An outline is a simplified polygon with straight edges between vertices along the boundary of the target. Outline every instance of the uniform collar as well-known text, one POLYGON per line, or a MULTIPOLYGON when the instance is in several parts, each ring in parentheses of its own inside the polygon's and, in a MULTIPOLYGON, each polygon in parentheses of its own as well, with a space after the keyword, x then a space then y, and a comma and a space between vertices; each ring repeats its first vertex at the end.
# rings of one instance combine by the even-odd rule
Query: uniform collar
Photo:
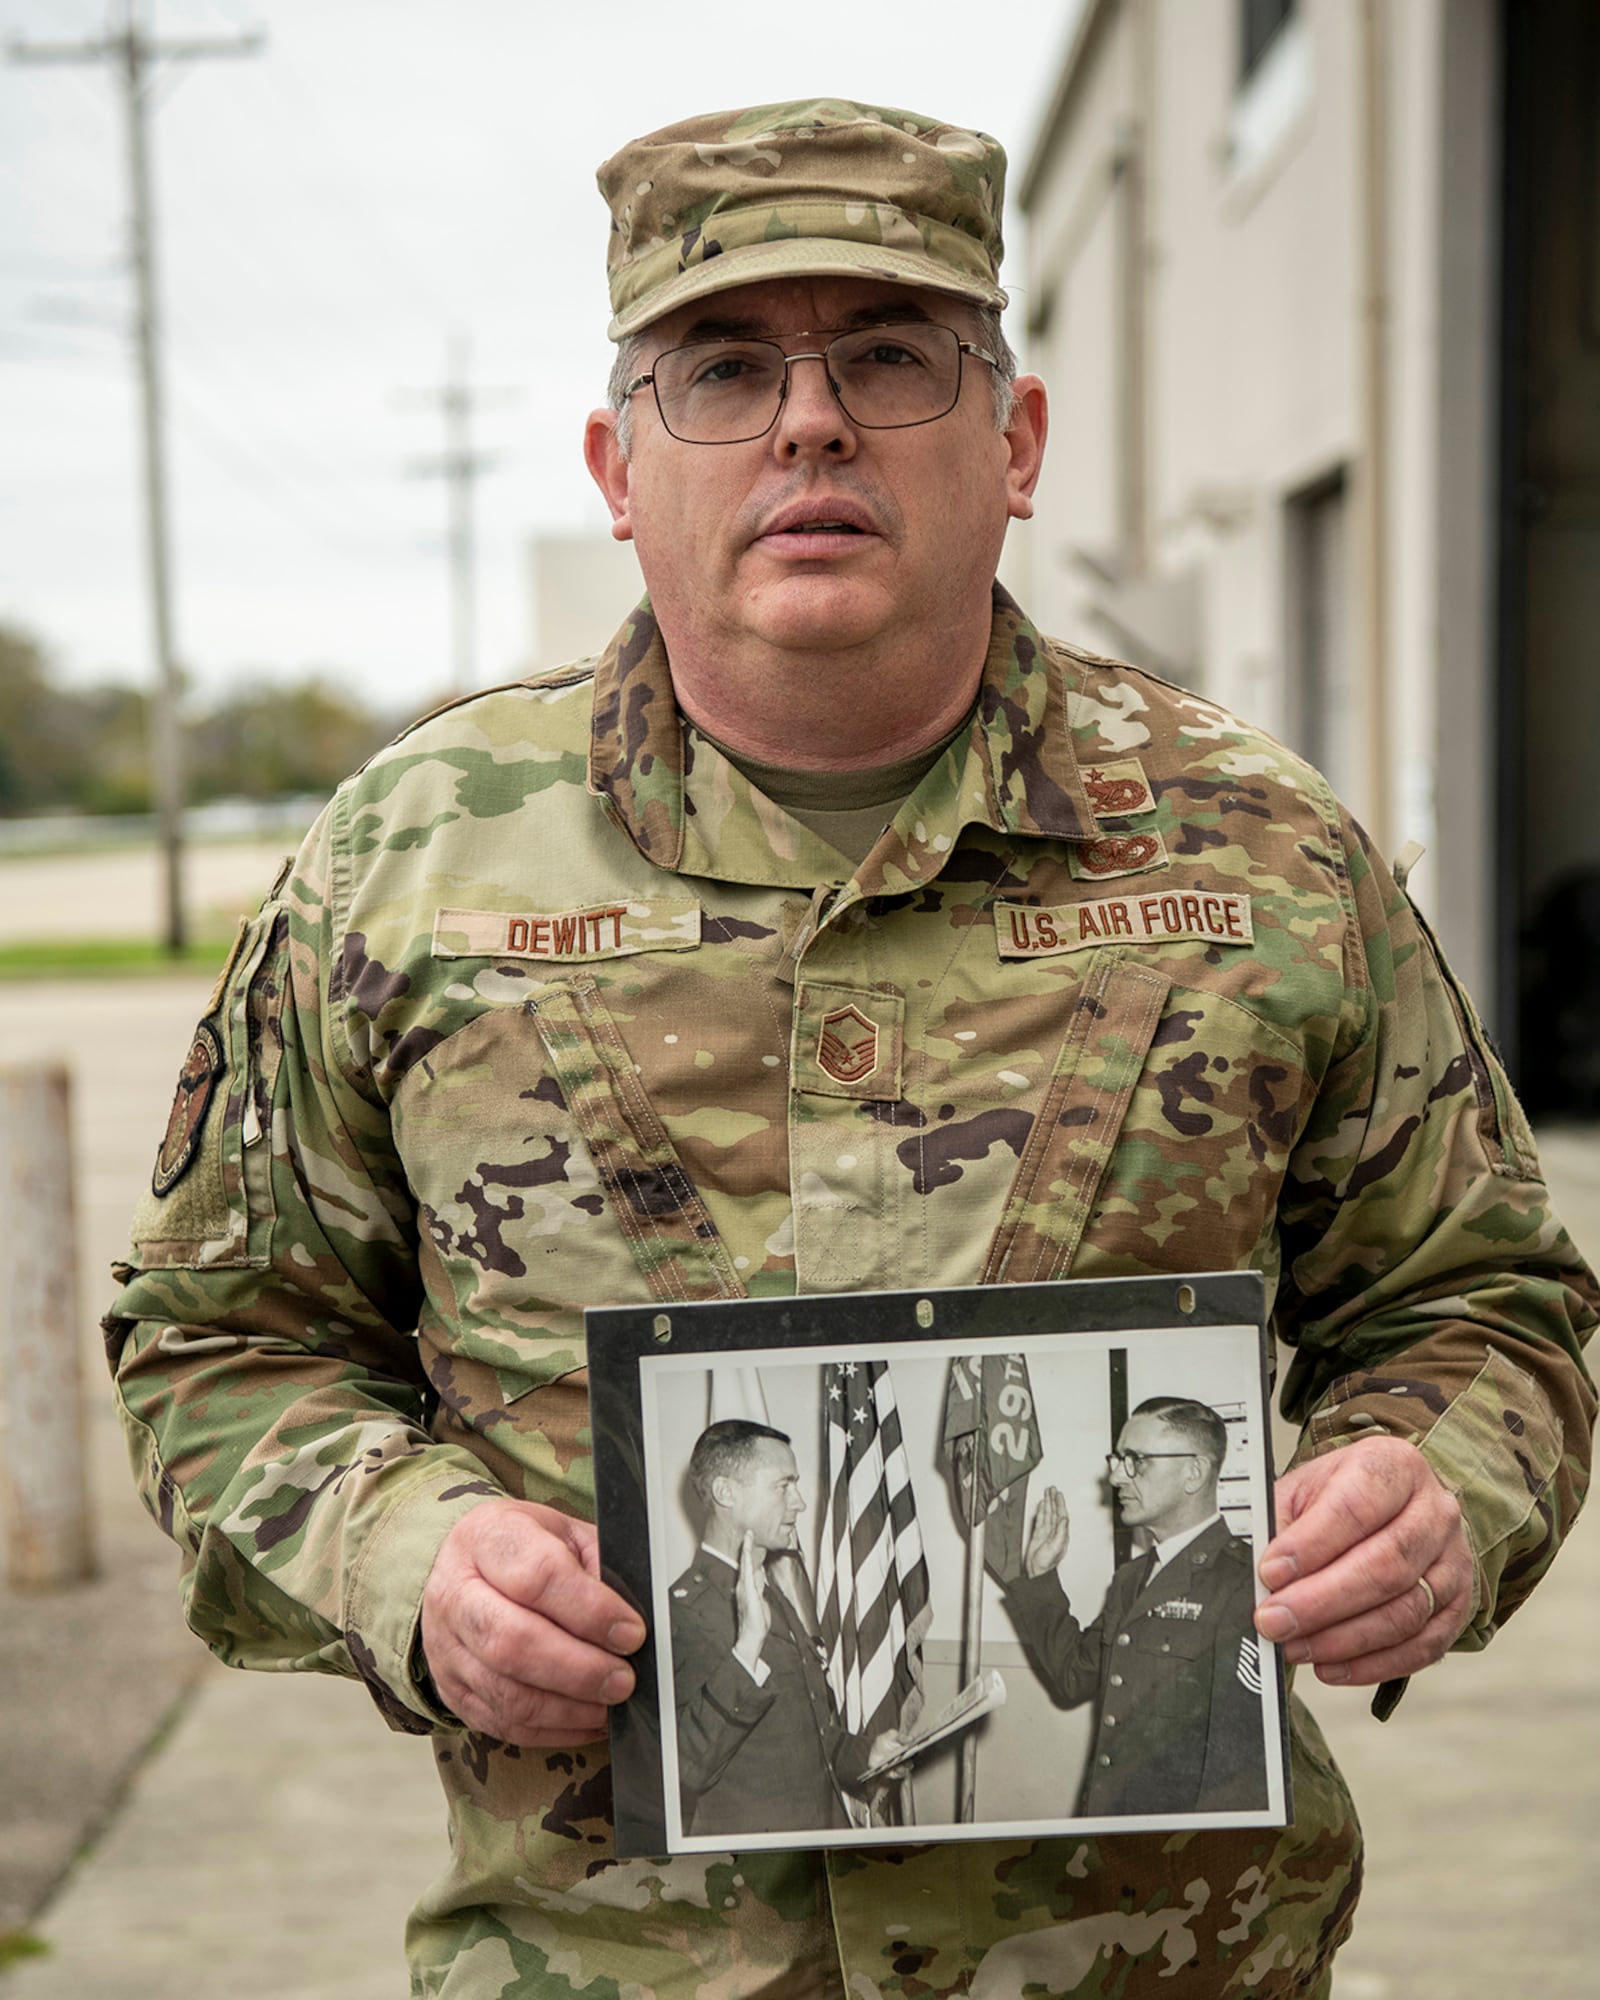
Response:
MULTIPOLYGON (((839 857, 829 845, 763 796, 711 743, 697 735, 691 761, 664 644, 646 598, 596 663, 588 784, 646 860, 666 869, 715 878, 808 889, 839 874, 839 857)), ((1003 835, 1089 841, 1098 831, 1072 745, 1066 710, 1068 664, 1050 651, 1010 595, 996 584, 989 646, 972 727, 931 768, 856 877, 859 894, 905 893, 935 877, 965 824, 982 824, 1003 835)))
POLYGON ((1157 1559, 1152 1575, 1171 1561, 1186 1548, 1195 1543, 1211 1528, 1221 1522, 1222 1517, 1219 1510, 1209 1515, 1207 1519, 1189 1529, 1180 1531, 1168 1538, 1153 1542, 1151 1546, 1157 1559))

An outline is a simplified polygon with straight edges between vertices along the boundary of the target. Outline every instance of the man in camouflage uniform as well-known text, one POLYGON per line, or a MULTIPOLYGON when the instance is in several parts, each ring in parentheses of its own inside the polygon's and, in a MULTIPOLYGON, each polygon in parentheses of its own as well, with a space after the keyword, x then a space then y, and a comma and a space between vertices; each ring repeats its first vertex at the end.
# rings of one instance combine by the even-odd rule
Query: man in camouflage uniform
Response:
POLYGON ((1046 429, 1043 385, 1011 373, 995 322, 1003 155, 987 136, 899 112, 828 102, 701 118, 623 149, 603 169, 620 380, 587 431, 588 460, 651 593, 597 659, 463 701, 416 727, 344 785, 243 936, 196 1037, 108 1336, 146 1499, 183 1550, 189 1619, 225 1660, 359 1676, 394 1727, 430 1733, 452 1815, 452 1852, 408 1932, 415 1993, 453 2000, 1052 1995, 1323 1995, 1355 1902, 1360 1840, 1347 1793, 1308 1714, 1293 1705, 1291 1827, 615 1861, 603 1726, 642 1628, 596 1575, 582 1306, 1253 1267, 1266 1276, 1278 1331, 1297 1351, 1283 1397, 1303 1436, 1260 1567, 1259 1631, 1328 1681, 1372 1686, 1485 1642, 1546 1569, 1580 1502, 1594 1402, 1578 1349, 1594 1318, 1595 1284, 1551 1212, 1523 1115, 1419 918, 1314 771, 1196 695, 1040 635, 993 581, 1006 521, 1028 515, 1046 429))

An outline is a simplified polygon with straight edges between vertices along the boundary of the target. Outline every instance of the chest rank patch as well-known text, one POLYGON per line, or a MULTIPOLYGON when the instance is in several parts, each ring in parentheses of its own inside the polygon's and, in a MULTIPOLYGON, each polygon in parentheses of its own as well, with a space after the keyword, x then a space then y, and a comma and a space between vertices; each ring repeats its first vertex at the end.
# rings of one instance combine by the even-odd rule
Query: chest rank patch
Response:
POLYGON ((590 961, 646 952, 695 949, 701 941, 701 905, 687 899, 658 899, 647 902, 605 903, 560 911, 505 913, 442 907, 436 913, 431 952, 436 957, 526 958, 562 962, 590 961))
POLYGON ((1074 844, 1068 851, 1069 872, 1077 879, 1104 879, 1148 871, 1168 865, 1168 857, 1161 834, 1153 830, 1133 833, 1103 834, 1090 842, 1074 844))
POLYGON ((818 1066, 838 1083, 858 1084, 871 1075, 878 1063, 878 1027, 852 1004, 827 1012, 822 1018, 817 1054, 818 1066))
POLYGON ((1139 762, 1133 759, 1091 765, 1084 773, 1084 786, 1096 818, 1117 818, 1149 812, 1155 809, 1155 798, 1139 762))
POLYGON ((198 1152, 207 1113, 226 1066, 221 1040, 209 1021, 202 1021, 197 1027, 179 1077, 169 1118, 152 1175, 152 1192, 163 1198, 185 1174, 198 1152))
POLYGON ((1250 899, 1244 895, 1179 892, 1135 894, 1131 893, 1045 909, 1002 901, 995 908, 998 955, 1004 959, 1066 954, 1121 940, 1136 943, 1200 941, 1216 945, 1248 945, 1254 941, 1250 899))

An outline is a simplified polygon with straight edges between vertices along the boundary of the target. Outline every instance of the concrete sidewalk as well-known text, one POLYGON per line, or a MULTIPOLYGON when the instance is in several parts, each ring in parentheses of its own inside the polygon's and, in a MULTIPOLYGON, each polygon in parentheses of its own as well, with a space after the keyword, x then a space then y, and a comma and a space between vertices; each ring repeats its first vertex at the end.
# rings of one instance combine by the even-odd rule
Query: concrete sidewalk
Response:
MULTIPOLYGON (((49 1952, 0 1972, 4 2000, 400 2000, 407 1986, 401 1948, 404 1911, 447 1861, 444 1817, 425 1743, 389 1733, 360 1687, 312 1678, 232 1675, 213 1665, 176 1618, 173 1554, 136 1508, 96 1357, 91 1360, 92 1452, 106 1573, 99 1583, 49 1598, 0 1598, 0 1927, 25 1927, 49 1952)), ((1363 1807, 1370 1871, 1355 1941, 1342 1956, 1336 2000, 1498 2000, 1530 1990, 1560 2000, 1589 1994, 1600 1955, 1600 1902, 1590 1880, 1600 1841, 1600 1699, 1600 1516, 1583 1523, 1538 1597, 1482 1657, 1454 1659, 1416 1683, 1390 1726, 1371 1722, 1363 1697, 1306 1686, 1363 1807)), ((118 1250, 134 1187, 146 1172, 189 1030, 207 990, 204 980, 53 988, 0 987, 0 1046, 7 1060, 58 1048, 74 1056, 84 1197, 86 1347, 105 1295, 104 1264, 118 1250)), ((1592 1255, 1600 1255, 1600 1132, 1547 1133, 1545 1159, 1565 1218, 1592 1255)))

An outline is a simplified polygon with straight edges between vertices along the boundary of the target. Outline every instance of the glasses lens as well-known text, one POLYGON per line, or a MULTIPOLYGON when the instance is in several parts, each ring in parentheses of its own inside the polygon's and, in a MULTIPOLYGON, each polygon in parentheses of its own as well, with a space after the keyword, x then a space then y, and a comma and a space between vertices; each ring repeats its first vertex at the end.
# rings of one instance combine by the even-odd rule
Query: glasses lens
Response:
POLYGON ((653 365, 658 405, 667 430, 682 441, 706 443, 734 442, 762 436, 778 414, 786 363, 783 350, 771 341, 717 341, 690 344, 662 354, 653 365))
MULTIPOLYGON (((840 404, 852 422, 864 428, 909 427, 941 417, 955 406, 961 383, 961 348, 955 331, 939 325, 910 323, 871 327, 835 337, 826 348, 826 368, 840 404)), ((687 344, 662 354, 654 364, 654 386, 662 419, 670 433, 686 443, 730 443, 761 437, 772 427, 781 405, 787 358, 779 344, 763 340, 719 340, 687 344)))
POLYGON ((947 327, 919 322, 868 328, 836 337, 828 346, 827 359, 841 405, 851 420, 867 428, 908 427, 941 417, 954 407, 960 388, 961 352, 957 334, 947 327))

